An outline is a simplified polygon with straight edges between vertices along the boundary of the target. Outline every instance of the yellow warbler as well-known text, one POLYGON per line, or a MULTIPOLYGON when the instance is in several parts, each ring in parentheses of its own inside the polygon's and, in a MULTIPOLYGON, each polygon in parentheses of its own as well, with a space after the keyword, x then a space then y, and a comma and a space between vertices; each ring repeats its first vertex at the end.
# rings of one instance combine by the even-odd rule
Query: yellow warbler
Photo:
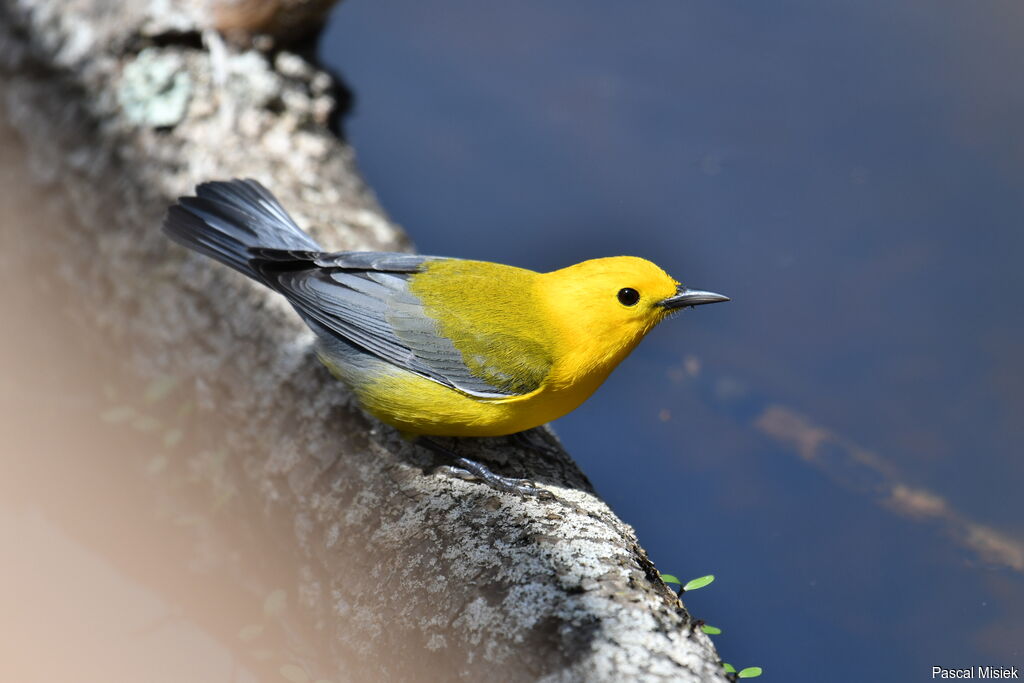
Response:
POLYGON ((408 434, 447 436, 496 436, 520 432, 558 418, 579 406, 655 325, 679 308, 729 300, 720 294, 687 289, 648 260, 625 256, 596 259, 546 273, 486 262, 386 252, 326 252, 294 223, 270 192, 253 179, 199 184, 193 197, 182 197, 169 211, 163 228, 171 239, 219 261, 283 294, 318 337, 318 356, 337 377, 347 383, 370 414, 408 434))

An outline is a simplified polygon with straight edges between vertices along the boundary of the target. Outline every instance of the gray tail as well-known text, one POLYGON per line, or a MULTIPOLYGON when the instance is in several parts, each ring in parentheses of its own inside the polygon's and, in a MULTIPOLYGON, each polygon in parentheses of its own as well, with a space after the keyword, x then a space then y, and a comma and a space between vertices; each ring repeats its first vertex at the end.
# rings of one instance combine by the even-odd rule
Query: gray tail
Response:
POLYGON ((258 182, 252 179, 208 182, 197 185, 196 196, 181 197, 169 209, 162 228, 170 239, 223 263, 262 283, 263 279, 251 264, 252 249, 271 249, 322 252, 323 248, 297 226, 273 195, 258 182))

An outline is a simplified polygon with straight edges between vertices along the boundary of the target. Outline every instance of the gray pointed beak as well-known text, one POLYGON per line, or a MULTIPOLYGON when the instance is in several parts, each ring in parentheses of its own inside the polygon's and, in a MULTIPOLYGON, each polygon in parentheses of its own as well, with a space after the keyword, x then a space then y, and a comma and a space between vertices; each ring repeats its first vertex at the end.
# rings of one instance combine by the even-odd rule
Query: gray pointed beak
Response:
POLYGON ((661 301, 657 304, 662 307, 669 310, 679 309, 692 306, 714 303, 730 301, 729 297, 709 291, 695 290, 689 289, 682 285, 679 285, 676 294, 661 301))

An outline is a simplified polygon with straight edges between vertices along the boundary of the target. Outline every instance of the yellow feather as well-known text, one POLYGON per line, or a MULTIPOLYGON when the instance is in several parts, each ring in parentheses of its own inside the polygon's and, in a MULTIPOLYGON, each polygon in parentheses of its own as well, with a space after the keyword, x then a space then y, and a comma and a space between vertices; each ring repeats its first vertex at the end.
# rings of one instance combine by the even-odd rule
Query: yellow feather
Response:
POLYGON ((413 278, 411 290, 424 301, 441 334, 451 339, 471 369, 482 360, 507 368, 518 365, 525 367, 548 366, 542 385, 526 395, 488 400, 472 396, 407 371, 391 366, 366 383, 353 387, 364 407, 380 419, 408 433, 453 436, 497 436, 529 429, 567 414, 588 398, 666 312, 656 304, 676 292, 677 283, 654 264, 639 258, 615 257, 590 261, 546 274, 496 264, 462 261, 440 261, 413 278), (623 306, 616 297, 622 287, 631 287, 642 294, 636 306, 623 306), (535 354, 535 358, 514 358, 508 353, 510 348, 535 354))

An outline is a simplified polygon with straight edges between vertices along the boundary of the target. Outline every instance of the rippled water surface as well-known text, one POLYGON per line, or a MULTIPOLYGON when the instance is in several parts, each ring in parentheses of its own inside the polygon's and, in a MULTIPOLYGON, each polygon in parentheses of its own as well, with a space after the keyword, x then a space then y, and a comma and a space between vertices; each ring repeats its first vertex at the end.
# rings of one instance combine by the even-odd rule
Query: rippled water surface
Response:
POLYGON ((770 680, 901 681, 930 679, 932 666, 1024 665, 1024 522, 1021 502, 1024 395, 1022 301, 1024 293, 1024 93, 1018 67, 1024 63, 1024 6, 1017 2, 903 1, 884 3, 775 1, 770 3, 569 1, 501 3, 396 1, 343 3, 333 16, 320 51, 356 91, 355 111, 345 124, 370 182, 422 251, 550 270, 591 257, 628 253, 651 258, 689 285, 728 293, 735 301, 687 312, 656 330, 586 406, 555 424, 560 435, 619 514, 634 525, 660 570, 687 577, 716 573, 715 585, 686 597, 692 612, 725 631, 715 639, 725 659, 738 666, 761 665, 770 680))

